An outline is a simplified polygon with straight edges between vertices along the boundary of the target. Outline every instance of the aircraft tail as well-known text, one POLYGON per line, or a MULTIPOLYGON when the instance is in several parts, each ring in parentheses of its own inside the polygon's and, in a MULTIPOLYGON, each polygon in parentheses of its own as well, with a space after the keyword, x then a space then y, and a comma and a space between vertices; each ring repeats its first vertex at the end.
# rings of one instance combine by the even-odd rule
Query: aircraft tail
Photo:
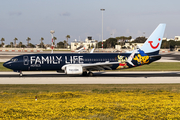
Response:
POLYGON ((162 41, 162 40, 164 33, 166 25, 167 24, 159 24, 158 26, 153 32, 143 45, 140 49, 144 51, 144 53, 154 55, 158 55, 159 53, 162 41))

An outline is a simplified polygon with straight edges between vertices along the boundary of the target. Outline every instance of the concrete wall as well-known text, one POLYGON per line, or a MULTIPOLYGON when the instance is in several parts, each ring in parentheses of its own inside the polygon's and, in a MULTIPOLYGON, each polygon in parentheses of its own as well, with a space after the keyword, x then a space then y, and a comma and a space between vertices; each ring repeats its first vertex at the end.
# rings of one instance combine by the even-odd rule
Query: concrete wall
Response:
POLYGON ((41 48, 0 48, 0 53, 1 51, 6 52, 41 52, 44 50, 41 48))

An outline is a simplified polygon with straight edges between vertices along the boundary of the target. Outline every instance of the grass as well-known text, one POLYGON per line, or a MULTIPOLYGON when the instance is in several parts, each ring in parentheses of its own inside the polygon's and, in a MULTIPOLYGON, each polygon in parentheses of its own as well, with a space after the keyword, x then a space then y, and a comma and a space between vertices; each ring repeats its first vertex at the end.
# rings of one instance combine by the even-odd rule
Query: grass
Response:
MULTIPOLYGON (((121 120, 139 120, 137 119, 144 120, 178 120, 180 117, 180 98, 179 93, 175 92, 170 92, 161 90, 151 91, 143 90, 139 90, 142 88, 132 91, 108 92, 108 89, 104 92, 95 91, 93 92, 69 92, 71 91, 65 92, 56 92, 44 93, 46 92, 38 93, 21 93, 23 94, 15 93, 0 93, 0 107, 1 105, 0 114, 0 119, 13 119, 24 119, 57 120, 59 119, 62 120, 72 119, 83 120, 87 119, 92 120, 114 120, 112 119, 121 120)), ((107 88, 112 86, 101 85, 98 87, 103 87, 107 88)), ((122 87, 128 87, 126 86, 119 86, 122 87)), ((177 87, 169 85, 172 87, 177 87)), ((156 87, 161 87, 160 85, 156 87)), ((141 85, 140 87, 145 86, 141 85)), ((164 87, 168 87, 167 85, 164 87)))
POLYGON ((180 84, 62 84, 22 84, 0 84, 0 92, 2 93, 6 92, 7 93, 32 93, 51 92, 59 92, 72 91, 72 92, 79 91, 84 92, 103 93, 116 92, 127 91, 135 91, 137 92, 143 90, 150 91, 159 92, 163 91, 176 92, 180 93, 180 84))
POLYGON ((153 62, 153 63, 137 67, 136 67, 129 69, 125 69, 122 71, 180 71, 180 62, 153 62))
MULTIPOLYGON (((145 65, 137 67, 136 67, 129 69, 123 69, 120 71, 180 71, 180 62, 154 62, 148 65, 145 65)), ((2 62, 0 62, 0 71, 13 71, 4 67, 2 62)))
POLYGON ((3 64, 3 62, 0 62, 0 71, 13 71, 9 69, 4 67, 3 64))

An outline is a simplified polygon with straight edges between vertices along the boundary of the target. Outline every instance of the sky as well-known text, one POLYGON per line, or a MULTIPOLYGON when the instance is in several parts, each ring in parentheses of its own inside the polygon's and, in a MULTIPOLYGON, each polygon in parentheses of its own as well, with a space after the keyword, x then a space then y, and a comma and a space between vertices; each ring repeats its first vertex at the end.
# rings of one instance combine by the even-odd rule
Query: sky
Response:
POLYGON ((179 21, 180 23, 180 0, 114 0, 1 0, 0 5, 0 39, 5 37, 5 44, 10 44, 16 36, 18 39, 17 43, 22 42, 27 45, 27 37, 31 38, 31 43, 35 44, 39 44, 42 36, 45 44, 51 44, 51 37, 50 30, 55 30, 54 36, 57 37, 56 43, 62 41, 66 40, 66 36, 70 35, 69 43, 75 39, 83 41, 88 37, 86 36, 92 36, 93 39, 100 41, 102 40, 102 11, 99 9, 106 9, 103 13, 103 38, 108 39, 109 37, 130 36, 135 39, 135 38, 140 36, 144 36, 148 37, 160 23, 166 23, 166 28, 165 32, 164 37, 169 38, 174 38, 174 36, 180 36, 180 32, 179 30, 180 26, 179 21))

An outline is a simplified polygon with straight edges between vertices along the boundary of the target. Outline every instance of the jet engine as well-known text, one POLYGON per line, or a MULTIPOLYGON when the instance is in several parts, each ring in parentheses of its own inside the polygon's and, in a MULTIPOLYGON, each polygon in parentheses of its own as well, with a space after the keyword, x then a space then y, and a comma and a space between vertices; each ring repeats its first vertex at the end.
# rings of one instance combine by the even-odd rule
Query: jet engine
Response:
POLYGON ((80 74, 80 76, 83 72, 83 69, 81 65, 70 65, 66 66, 64 71, 65 71, 66 74, 80 74))

